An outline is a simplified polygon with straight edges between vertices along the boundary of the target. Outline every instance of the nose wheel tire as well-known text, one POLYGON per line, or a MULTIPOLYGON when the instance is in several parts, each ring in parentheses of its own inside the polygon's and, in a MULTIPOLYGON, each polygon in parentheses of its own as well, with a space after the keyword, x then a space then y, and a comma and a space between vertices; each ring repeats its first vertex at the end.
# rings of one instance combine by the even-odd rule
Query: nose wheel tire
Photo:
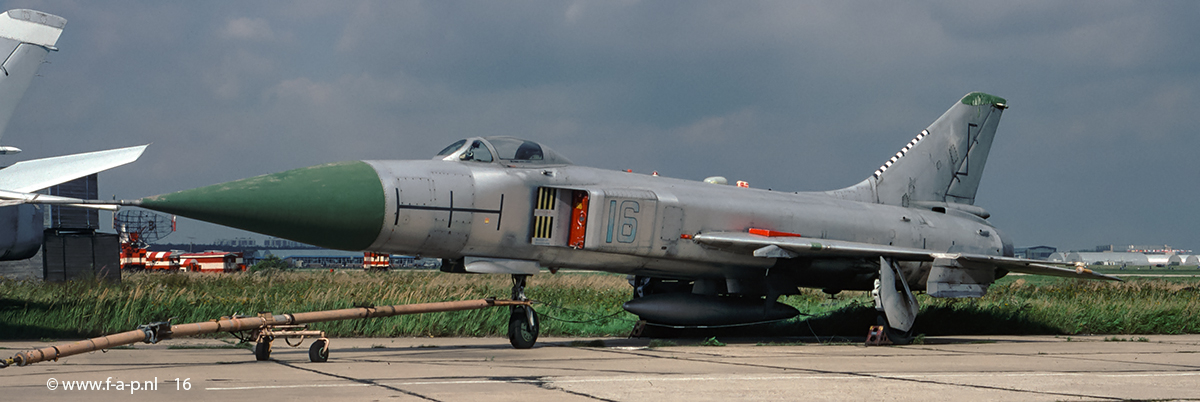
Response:
POLYGON ((529 349, 535 344, 539 333, 539 326, 536 312, 532 308, 525 306, 520 306, 512 309, 509 322, 508 335, 510 342, 515 349, 529 349))
POLYGON ((326 362, 328 358, 328 342, 324 339, 318 339, 311 344, 309 351, 309 357, 311 362, 326 362))

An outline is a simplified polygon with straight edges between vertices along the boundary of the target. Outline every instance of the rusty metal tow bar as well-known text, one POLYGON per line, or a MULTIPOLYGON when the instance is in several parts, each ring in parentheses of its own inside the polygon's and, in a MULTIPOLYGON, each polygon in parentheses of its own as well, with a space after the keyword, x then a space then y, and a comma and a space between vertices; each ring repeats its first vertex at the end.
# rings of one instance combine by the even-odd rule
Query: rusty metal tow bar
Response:
POLYGON ((169 322, 157 322, 139 326, 136 330, 83 340, 73 343, 23 351, 0 361, 0 369, 12 365, 23 366, 44 361, 141 342, 153 344, 163 340, 211 333, 252 331, 250 338, 256 339, 255 354, 257 360, 268 360, 272 341, 276 338, 301 338, 295 345, 285 340, 290 346, 297 347, 308 337, 316 337, 309 351, 310 361, 323 363, 328 357, 328 340, 323 331, 307 330, 307 324, 311 323, 394 316, 401 315, 481 309, 491 307, 530 306, 531 302, 527 300, 499 300, 488 298, 473 300, 354 308, 285 314, 262 313, 256 316, 231 316, 209 321, 174 325, 169 322))

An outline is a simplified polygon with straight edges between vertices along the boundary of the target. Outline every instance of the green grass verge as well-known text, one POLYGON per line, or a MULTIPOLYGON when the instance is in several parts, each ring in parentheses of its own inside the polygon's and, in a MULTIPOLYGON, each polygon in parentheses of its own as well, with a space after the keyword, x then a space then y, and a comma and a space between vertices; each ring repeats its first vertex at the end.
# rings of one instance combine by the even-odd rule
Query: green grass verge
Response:
MULTIPOLYGON (((937 335, 1048 334, 1171 334, 1200 333, 1200 278, 1127 278, 1127 282, 1085 281, 1049 277, 1019 276, 1005 278, 992 285, 987 295, 978 299, 937 299, 922 294, 917 296, 921 309, 913 329, 916 334, 937 335)), ((772 333, 789 336, 865 336, 864 323, 872 323, 876 313, 867 292, 848 292, 840 297, 842 306, 825 304, 822 309, 810 309, 811 318, 790 320, 784 323, 767 326, 766 330, 772 333)))
MULTIPOLYGON (((72 339, 127 331, 146 323, 171 319, 176 323, 205 321, 232 314, 289 313, 366 306, 476 299, 488 297, 507 298, 511 288, 507 277, 495 275, 458 275, 424 271, 403 271, 376 273, 344 271, 217 275, 144 273, 126 275, 121 285, 81 282, 60 284, 0 279, 0 339, 72 339)), ((1009 334, 1165 334, 1200 333, 1200 279, 1188 276, 1161 278, 1131 277, 1125 284, 1029 276, 1009 276, 993 285, 988 295, 979 299, 937 299, 917 295, 922 307, 914 331, 928 335, 1009 334)), ((621 304, 629 299, 630 289, 623 276, 606 274, 535 275, 526 291, 529 297, 544 303, 536 307, 542 319, 543 336, 623 336, 629 333, 636 317, 621 310, 621 304)), ((876 315, 868 292, 843 292, 833 301, 815 289, 780 300, 799 309, 805 315, 784 322, 731 329, 683 332, 661 331, 653 336, 693 336, 697 337, 755 335, 836 337, 863 336, 876 315)), ((504 307, 477 310, 312 324, 312 328, 328 332, 330 336, 505 336, 508 311, 504 307)))
MULTIPOLYGON (((135 329, 138 325, 171 319, 173 324, 206 321, 233 314, 252 315, 261 312, 288 313, 337 309, 368 305, 387 305, 476 299, 490 297, 507 299, 512 285, 506 275, 457 275, 426 271, 409 271, 374 273, 346 272, 297 272, 223 275, 143 273, 127 274, 120 285, 90 282, 49 283, 0 279, 0 339, 75 338, 90 337, 135 329)), ((635 317, 620 309, 630 293, 621 275, 538 275, 527 289, 527 296, 549 304, 536 307, 543 316, 543 334, 605 336, 627 334, 635 317), (583 321, 594 319, 596 315, 613 315, 609 319, 582 323, 554 320, 583 321), (550 306, 571 306, 582 311, 564 310, 550 306)), ((505 307, 487 309, 311 324, 311 328, 325 331, 332 336, 490 336, 505 335, 509 312, 505 307)))

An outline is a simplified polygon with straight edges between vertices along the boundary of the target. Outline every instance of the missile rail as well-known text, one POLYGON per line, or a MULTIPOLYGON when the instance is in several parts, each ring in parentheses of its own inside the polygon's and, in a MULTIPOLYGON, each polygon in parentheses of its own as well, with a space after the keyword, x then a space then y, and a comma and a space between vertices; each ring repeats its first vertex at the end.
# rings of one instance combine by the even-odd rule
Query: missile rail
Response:
POLYGON ((328 356, 328 341, 324 332, 307 330, 306 324, 312 323, 426 313, 471 310, 493 307, 512 307, 532 310, 530 300, 499 300, 488 298, 473 300, 355 308, 284 314, 261 313, 255 316, 228 316, 209 321, 174 325, 167 321, 142 325, 134 330, 88 339, 65 345, 58 345, 21 352, 0 361, 0 369, 12 365, 21 366, 89 352, 142 342, 152 344, 169 339, 221 332, 238 332, 251 331, 250 338, 256 339, 255 358, 260 361, 269 359, 272 341, 276 338, 300 338, 300 343, 291 346, 299 346, 306 337, 317 337, 310 348, 309 357, 312 362, 325 362, 328 356))

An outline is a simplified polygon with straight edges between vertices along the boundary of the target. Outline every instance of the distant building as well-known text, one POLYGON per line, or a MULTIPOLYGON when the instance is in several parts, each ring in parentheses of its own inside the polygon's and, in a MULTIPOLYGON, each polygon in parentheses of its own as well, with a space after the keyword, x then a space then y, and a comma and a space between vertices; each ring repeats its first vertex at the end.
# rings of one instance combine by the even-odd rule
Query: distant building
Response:
POLYGON ((244 237, 238 237, 240 238, 228 239, 221 239, 217 240, 214 244, 218 246, 229 247, 257 247, 257 240, 252 238, 244 237))
POLYGON ((1034 246, 1032 247, 1018 248, 1014 250, 1015 256, 1023 258, 1045 260, 1049 259, 1051 255, 1057 252, 1056 247, 1044 246, 1034 246))
POLYGON ((263 247, 270 249, 283 249, 306 248, 314 248, 316 247, 307 244, 289 240, 271 237, 263 241, 263 247))
POLYGON ((1124 251, 1129 252, 1151 253, 1156 254, 1190 254, 1193 250, 1188 250, 1176 249, 1168 245, 1128 245, 1124 251))
POLYGON ((1192 250, 1178 249, 1172 247, 1168 245, 1128 245, 1124 246, 1110 245, 1100 245, 1095 248, 1094 252, 1122 252, 1139 253, 1162 254, 1176 254, 1187 255, 1192 253, 1192 250))
MULTIPOLYGON (((252 265, 270 256, 274 256, 290 263, 293 267, 300 268, 363 268, 364 252, 357 252, 322 249, 269 249, 257 251, 247 256, 247 264, 252 265)), ((438 260, 432 259, 423 259, 419 260, 414 256, 390 255, 390 264, 391 268, 428 268, 438 260)))
POLYGON ((1113 265, 1152 266, 1163 267, 1167 266, 1200 265, 1200 261, 1194 255, 1128 252, 1071 252, 1064 255, 1057 253, 1050 259, 1062 258, 1063 262, 1074 263, 1082 263, 1090 265, 1113 265))
POLYGON ((1142 253, 1112 252, 1071 252, 1066 254, 1064 262, 1073 263, 1083 263, 1089 265, 1118 265, 1122 266, 1126 265, 1141 266, 1166 265, 1166 259, 1158 263, 1157 259, 1152 260, 1152 256, 1142 253))

